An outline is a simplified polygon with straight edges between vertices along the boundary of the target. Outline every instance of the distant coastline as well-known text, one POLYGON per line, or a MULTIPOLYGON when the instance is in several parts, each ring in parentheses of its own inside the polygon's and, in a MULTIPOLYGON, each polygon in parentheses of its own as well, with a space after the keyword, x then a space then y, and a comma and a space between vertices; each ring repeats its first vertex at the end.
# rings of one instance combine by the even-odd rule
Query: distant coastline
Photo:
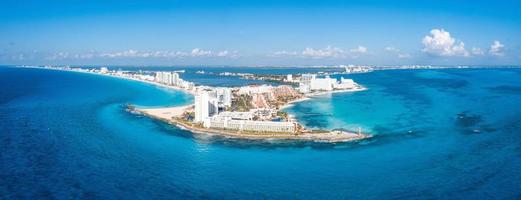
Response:
POLYGON ((53 70, 60 71, 73 72, 90 74, 94 75, 98 75, 115 78, 123 79, 132 81, 136 81, 157 86, 164 88, 171 89, 183 92, 187 94, 194 95, 196 95, 194 93, 183 89, 178 87, 166 85, 151 81, 149 81, 141 79, 134 78, 121 76, 116 76, 108 74, 105 74, 87 71, 69 70, 62 69, 56 68, 47 68, 35 66, 26 66, 20 67, 22 66, 17 66, 15 67, 21 68, 40 69, 53 70))

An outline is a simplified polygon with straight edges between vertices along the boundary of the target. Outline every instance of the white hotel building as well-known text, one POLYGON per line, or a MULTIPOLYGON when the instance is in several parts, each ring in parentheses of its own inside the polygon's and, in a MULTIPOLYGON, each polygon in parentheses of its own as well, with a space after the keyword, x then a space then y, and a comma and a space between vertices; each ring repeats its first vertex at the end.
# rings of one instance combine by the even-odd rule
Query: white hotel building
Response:
POLYGON ((229 112, 225 111, 219 113, 219 107, 226 103, 229 100, 231 105, 231 91, 228 95, 227 89, 220 92, 218 88, 217 90, 205 90, 199 91, 195 98, 195 117, 194 122, 198 123, 203 122, 203 126, 206 128, 211 128, 228 130, 241 131, 268 132, 272 132, 295 133, 297 124, 293 122, 283 122, 261 121, 253 120, 254 116, 254 112, 229 112))
POLYGON ((180 84, 182 81, 183 80, 179 78, 179 74, 174 72, 156 72, 156 79, 155 79, 157 82, 162 83, 168 85, 180 86, 180 84))
POLYGON ((160 83, 167 85, 180 87, 185 89, 191 91, 195 89, 195 84, 191 82, 181 79, 178 73, 174 72, 156 72, 155 76, 154 81, 160 83))
POLYGON ((310 90, 317 90, 330 91, 334 89, 333 87, 336 82, 337 82, 336 79, 333 79, 328 76, 324 77, 326 78, 316 78, 311 80, 309 86, 310 84, 310 90))
POLYGON ((194 122, 202 122, 206 119, 213 115, 218 113, 218 100, 214 97, 211 96, 208 91, 202 91, 195 95, 195 117, 194 122))
POLYGON ((217 97, 219 101, 222 105, 226 107, 231 106, 232 102, 232 95, 231 88, 226 88, 222 87, 224 88, 217 88, 215 89, 216 95, 216 99, 217 97))
POLYGON ((316 75, 312 74, 303 74, 299 85, 299 91, 303 93, 308 93, 312 91, 331 91, 335 89, 351 89, 356 87, 356 83, 351 79, 344 79, 343 76, 339 82, 335 79, 328 76, 324 78, 316 78, 316 75))
POLYGON ((267 132, 275 132, 292 133, 296 132, 296 123, 292 122, 279 122, 267 121, 245 120, 239 120, 233 119, 229 117, 225 117, 215 116, 216 117, 206 118, 203 124, 205 128, 212 128, 228 130, 241 131, 267 132))

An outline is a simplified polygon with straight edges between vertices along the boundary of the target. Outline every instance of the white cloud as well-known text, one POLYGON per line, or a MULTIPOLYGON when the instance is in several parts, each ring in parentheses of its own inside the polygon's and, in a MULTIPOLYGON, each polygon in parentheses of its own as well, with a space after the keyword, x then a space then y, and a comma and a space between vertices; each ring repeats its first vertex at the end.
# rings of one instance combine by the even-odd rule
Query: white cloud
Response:
POLYGON ((14 55, 11 56, 11 59, 16 60, 24 60, 28 59, 28 56, 24 55, 26 54, 21 53, 20 54, 14 55))
POLYGON ((208 50, 204 50, 196 48, 188 52, 182 51, 140 51, 131 49, 123 51, 115 52, 92 52, 77 54, 72 54, 65 52, 59 52, 47 57, 48 60, 78 59, 104 58, 174 58, 197 57, 214 57, 231 58, 235 58, 239 57, 237 51, 230 51, 226 50, 215 52, 208 50))
POLYGON ((398 53, 398 58, 409 58, 412 56, 410 54, 406 53, 398 53))
POLYGON ((282 57, 287 56, 292 57, 311 58, 315 59, 330 58, 344 58, 348 56, 355 58, 362 54, 364 54, 368 52, 366 47, 362 46, 358 46, 357 48, 351 49, 348 51, 338 47, 328 46, 326 48, 318 49, 310 47, 305 48, 302 52, 296 51, 287 51, 285 50, 281 51, 277 51, 273 53, 268 54, 267 56, 272 57, 282 57))
POLYGON ((99 57, 106 57, 110 58, 123 57, 147 57, 136 50, 130 49, 125 51, 119 52, 103 53, 99 54, 99 57))
POLYGON ((342 48, 327 46, 326 48, 322 49, 315 49, 308 47, 304 50, 302 51, 301 55, 305 57, 318 58, 335 57, 335 58, 344 56, 344 50, 340 49, 342 48))
POLYGON ((465 50, 464 43, 462 42, 457 43, 455 39, 451 37, 450 33, 442 29, 433 29, 430 31, 430 35, 425 36, 422 41, 424 48, 422 51, 432 55, 441 56, 469 56, 468 50, 465 50))
POLYGON ((473 55, 475 55, 479 56, 484 55, 483 49, 482 51, 480 48, 473 47, 471 51, 473 55))
POLYGON ((385 47, 384 50, 389 52, 393 52, 397 53, 401 51, 400 50, 394 47, 392 47, 388 46, 390 47, 385 47))
POLYGON ((357 48, 351 49, 350 50, 351 53, 355 53, 360 54, 367 53, 367 48, 363 46, 358 46, 357 48))
POLYGON ((198 48, 196 48, 192 50, 190 54, 193 57, 201 57, 208 56, 212 55, 212 51, 206 50, 202 50, 198 48))
POLYGON ((273 53, 268 55, 268 56, 273 57, 291 56, 296 56, 299 54, 295 51, 277 51, 273 53))
POLYGON ((56 53, 48 57, 47 58, 47 59, 52 60, 65 59, 69 58, 69 53, 65 52, 60 52, 56 53))
POLYGON ((504 45, 499 42, 500 41, 495 40, 491 46, 490 45, 489 53, 490 55, 499 56, 504 56, 504 45))
POLYGON ((225 51, 221 51, 217 53, 217 56, 220 57, 226 57, 229 53, 226 49, 225 51))
POLYGON ((237 51, 233 51, 223 50, 225 51, 221 51, 217 52, 215 56, 220 57, 236 58, 240 57, 239 56, 237 51))
POLYGON ((394 54, 399 58, 410 58, 411 56, 410 54, 402 52, 401 51, 400 49, 393 47, 392 47, 388 46, 390 47, 385 47, 384 50, 390 53, 394 54))

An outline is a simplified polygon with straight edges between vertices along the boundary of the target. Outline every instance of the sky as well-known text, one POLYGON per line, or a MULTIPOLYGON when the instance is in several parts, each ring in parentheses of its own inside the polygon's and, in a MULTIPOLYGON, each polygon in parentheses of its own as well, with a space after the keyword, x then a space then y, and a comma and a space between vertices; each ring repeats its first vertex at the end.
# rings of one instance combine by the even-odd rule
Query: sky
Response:
POLYGON ((0 65, 109 65, 164 66, 168 65, 284 66, 336 65, 343 64, 372 65, 521 65, 521 1, 478 1, 439 0, 435 1, 388 1, 380 0, 350 1, 291 1, 253 0, 205 1, 201 0, 181 1, 140 1, 124 0, 84 1, 70 0, 24 1, 2 0, 0 4, 0 65))

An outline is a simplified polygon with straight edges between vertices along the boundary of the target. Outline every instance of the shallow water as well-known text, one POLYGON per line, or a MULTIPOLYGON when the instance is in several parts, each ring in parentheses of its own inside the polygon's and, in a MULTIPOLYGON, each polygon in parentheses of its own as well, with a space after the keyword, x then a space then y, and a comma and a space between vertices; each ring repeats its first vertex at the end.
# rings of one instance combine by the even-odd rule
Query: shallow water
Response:
POLYGON ((299 103, 287 110, 307 126, 313 128, 331 128, 362 129, 375 135, 373 139, 360 142, 334 145, 297 143, 272 143, 229 140, 204 136, 196 136, 160 122, 126 112, 125 104, 130 103, 145 106, 182 105, 192 101, 192 97, 182 93, 126 80, 79 73, 31 69, 0 68, 0 199, 19 198, 92 198, 115 199, 233 198, 240 199, 290 198, 333 199, 357 198, 370 199, 411 199, 426 198, 479 199, 484 198, 521 199, 521 174, 517 172, 521 165, 521 93, 521 71, 514 69, 385 71, 347 76, 368 87, 367 91, 352 93, 339 93, 299 103))

